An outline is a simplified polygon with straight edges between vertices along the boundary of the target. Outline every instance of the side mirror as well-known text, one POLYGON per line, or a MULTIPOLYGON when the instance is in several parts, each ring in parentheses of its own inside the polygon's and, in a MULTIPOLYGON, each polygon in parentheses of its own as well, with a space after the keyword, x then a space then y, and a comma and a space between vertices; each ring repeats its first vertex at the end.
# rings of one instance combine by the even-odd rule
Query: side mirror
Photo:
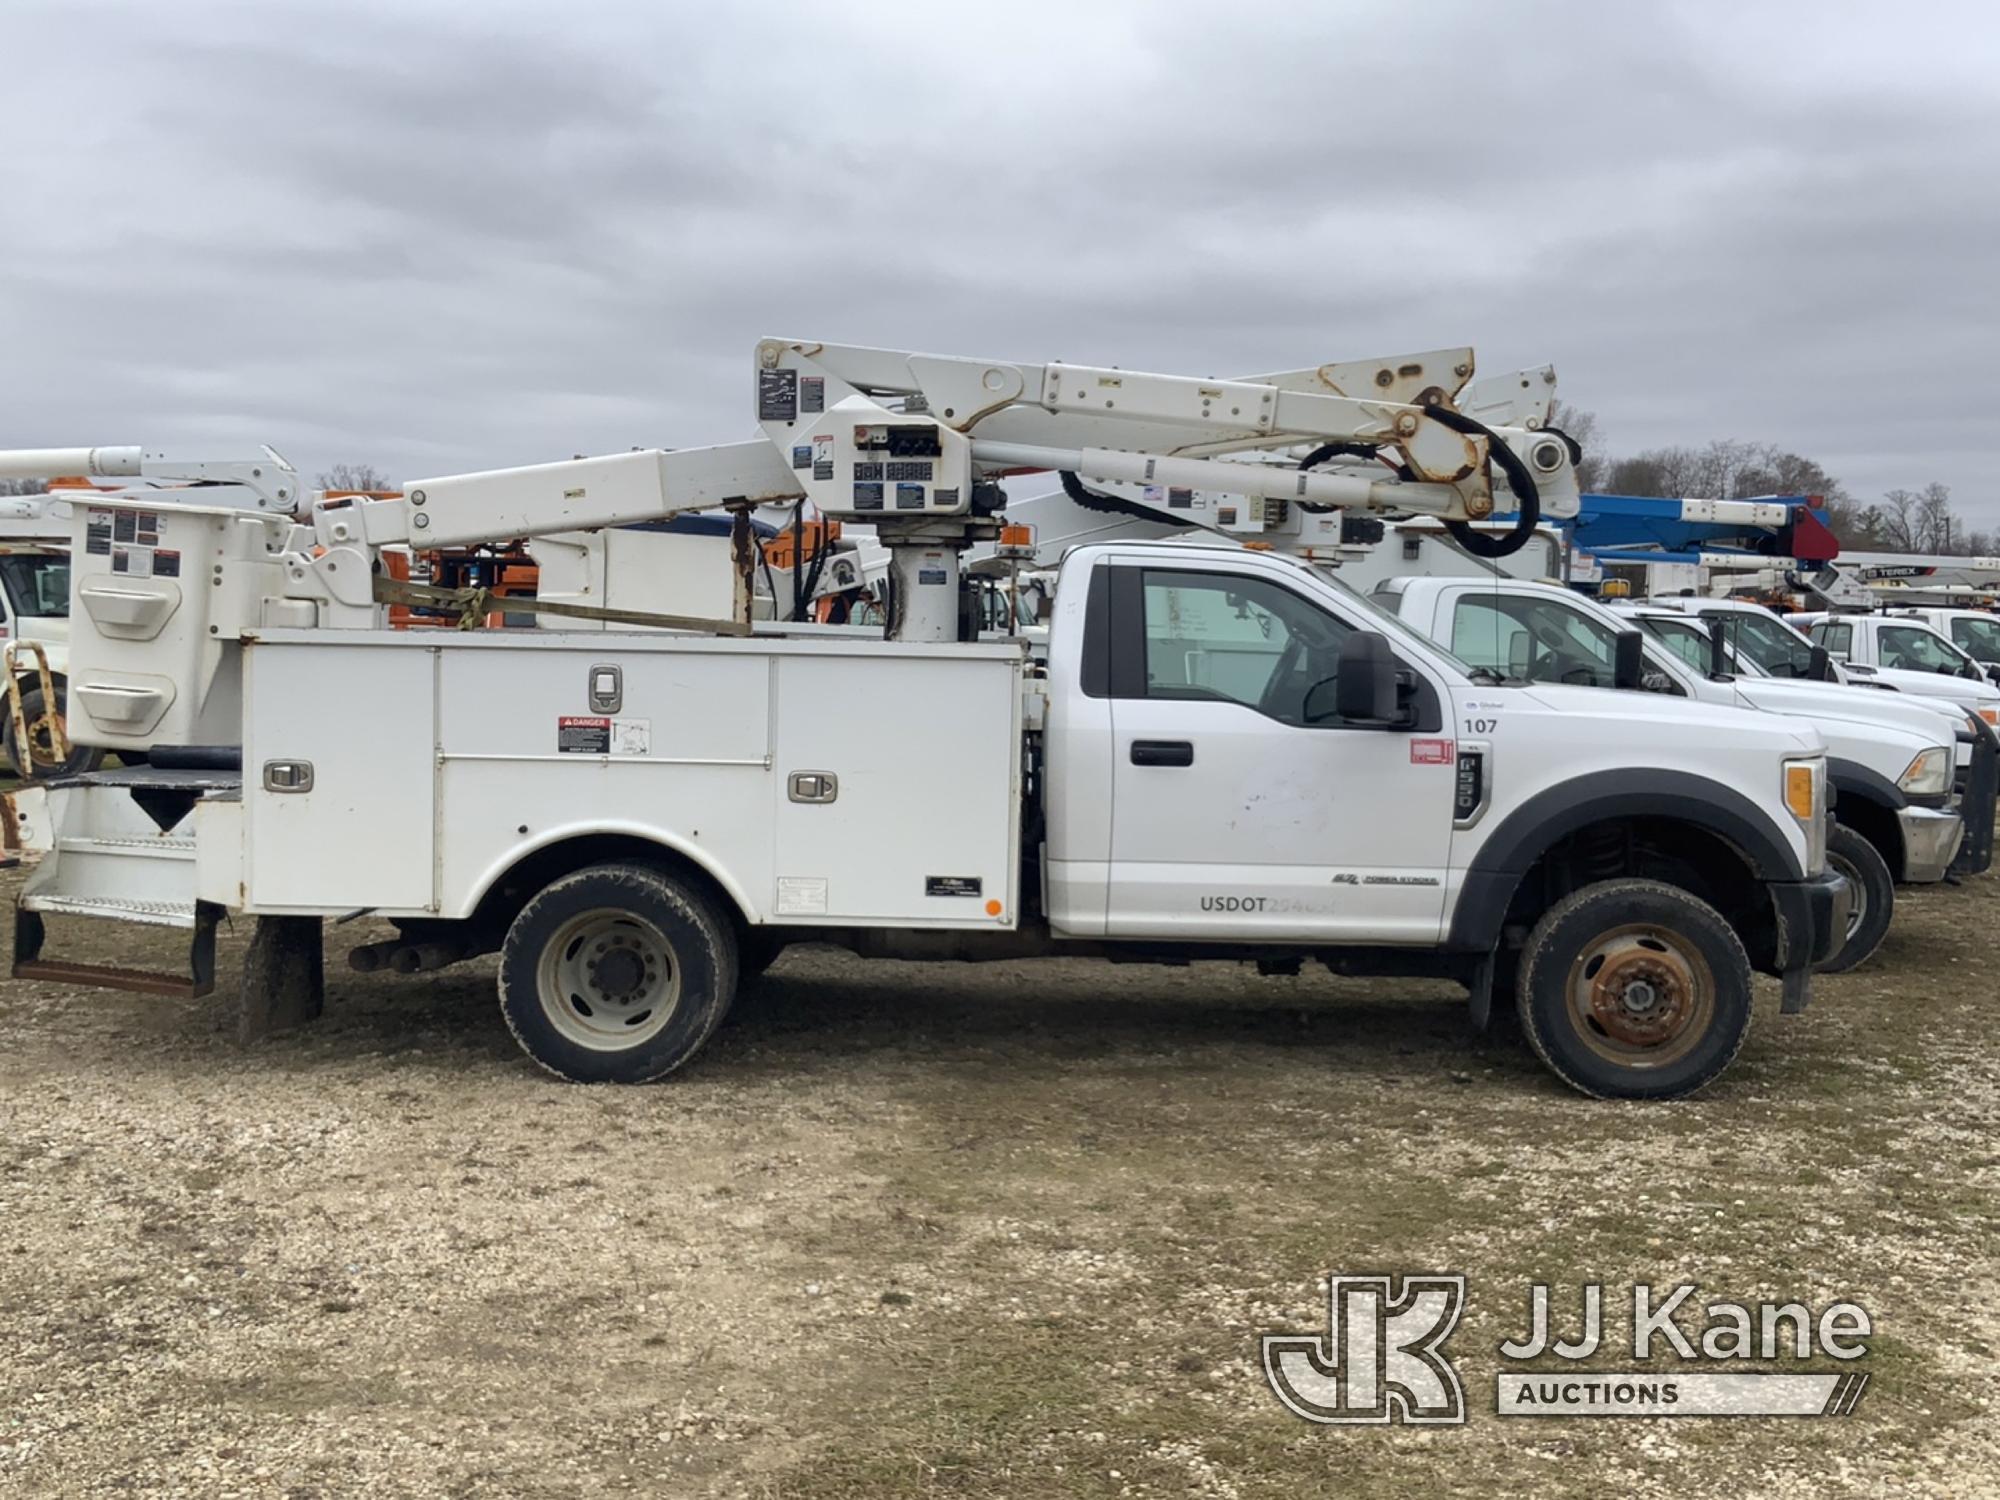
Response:
POLYGON ((1532 664, 1532 642, 1527 630, 1519 630, 1509 638, 1507 654, 1508 676, 1518 681, 1527 681, 1532 664))
POLYGON ((1336 681, 1336 706, 1340 719, 1349 723, 1389 728, 1398 718, 1397 664, 1386 637, 1376 632, 1358 631, 1348 636, 1342 645, 1336 681))
POLYGON ((1619 631, 1615 639, 1613 686, 1619 689, 1639 690, 1644 686, 1644 638, 1642 632, 1636 631, 1619 631))
POLYGON ((1837 679, 1830 654, 1824 646, 1814 644, 1809 650, 1806 676, 1811 680, 1824 681, 1836 681, 1837 679))

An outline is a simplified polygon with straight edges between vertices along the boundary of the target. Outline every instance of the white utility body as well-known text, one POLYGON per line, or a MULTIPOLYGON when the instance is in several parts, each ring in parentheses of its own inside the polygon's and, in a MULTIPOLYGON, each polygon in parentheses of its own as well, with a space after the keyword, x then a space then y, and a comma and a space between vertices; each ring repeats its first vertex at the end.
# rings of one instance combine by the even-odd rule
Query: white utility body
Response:
MULTIPOLYGON (((638 1081, 668 1073, 700 1048, 744 976, 794 939, 839 942, 871 956, 972 959, 1067 954, 1181 962, 1206 957, 1450 978, 1467 984, 1478 1020, 1504 982, 1543 1060, 1579 1089, 1629 1098, 1682 1095, 1719 1075, 1745 1039, 1753 968, 1783 977, 1786 1011, 1804 1007, 1812 965, 1838 947, 1852 892, 1828 866, 1825 741, 1804 721, 1667 697, 1627 703, 1566 685, 1507 685, 1466 665, 1299 559, 1234 547, 1120 543, 1074 549, 1061 563, 1043 658, 1020 640, 977 641, 961 555, 998 531, 999 476, 1052 465, 1115 493, 1200 484, 1280 519, 1298 505, 1418 510, 1458 528, 1488 512, 1503 477, 1521 513, 1575 504, 1569 448, 1528 427, 1487 427, 1466 350, 1220 381, 1061 365, 1035 367, 766 339, 753 369, 759 440, 415 481, 398 500, 314 505, 303 522, 258 502, 256 487, 95 498, 79 513, 74 586, 79 734, 149 751, 149 767, 59 779, 11 796, 13 842, 44 853, 18 899, 15 973, 137 986, 145 977, 42 957, 46 917, 97 914, 192 928, 190 994, 212 983, 212 929, 227 909, 256 915, 243 1003, 318 1006, 322 919, 372 911, 401 935, 354 951, 356 966, 422 970, 498 949, 502 1013, 531 1056, 565 1078, 638 1081), (659 614, 602 628, 455 634, 385 630, 384 549, 591 530, 720 506, 737 515, 804 496, 825 513, 870 519, 888 553, 890 637, 751 629, 747 546, 722 619, 659 614)), ((1545 407, 1551 379, 1520 382, 1545 407)))

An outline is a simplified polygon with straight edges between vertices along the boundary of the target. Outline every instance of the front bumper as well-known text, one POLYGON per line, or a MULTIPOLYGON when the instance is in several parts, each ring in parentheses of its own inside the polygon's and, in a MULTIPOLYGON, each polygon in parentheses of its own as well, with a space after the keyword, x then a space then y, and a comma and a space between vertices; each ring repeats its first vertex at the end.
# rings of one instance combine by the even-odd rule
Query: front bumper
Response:
POLYGON ((1936 810, 1910 805, 1897 812, 1904 853, 1904 867, 1900 874, 1902 881, 1918 884, 1936 883, 1944 878, 1958 851, 1965 832, 1965 822, 1957 812, 1936 810))
POLYGON ((1783 982, 1783 1013, 1791 1014, 1804 1010, 1809 1000, 1812 966, 1831 957, 1844 941, 1852 903, 1852 890, 1844 877, 1830 870, 1800 882, 1772 882, 1769 887, 1778 918, 1777 966, 1783 982))

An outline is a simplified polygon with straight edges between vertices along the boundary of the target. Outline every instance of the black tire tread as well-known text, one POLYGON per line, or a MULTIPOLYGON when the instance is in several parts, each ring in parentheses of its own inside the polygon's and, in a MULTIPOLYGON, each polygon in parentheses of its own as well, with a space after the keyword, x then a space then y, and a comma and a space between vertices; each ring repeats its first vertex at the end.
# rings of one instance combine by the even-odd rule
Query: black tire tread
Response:
POLYGON ((1521 1028, 1536 1056, 1551 1072, 1575 1090, 1593 1098, 1632 1097, 1684 1097, 1699 1090, 1727 1070, 1741 1050, 1749 1034, 1749 1005, 1745 1005, 1745 1020, 1725 1052, 1706 1073, 1689 1087, 1672 1092, 1637 1095, 1613 1094, 1579 1077, 1560 1059, 1537 1024, 1531 999, 1543 967, 1550 960, 1550 935, 1569 915, 1598 900, 1655 897, 1684 908, 1690 920, 1711 926, 1733 960, 1734 976, 1718 976, 1718 984, 1739 976, 1748 1000, 1752 970, 1740 939, 1725 919, 1706 903, 1681 888, 1663 882, 1638 878, 1621 878, 1589 884, 1558 901, 1545 912, 1530 933, 1522 951, 1515 1004, 1521 1028))
MULTIPOLYGON (((648 865, 625 862, 589 866, 556 879, 528 900, 516 917, 503 944, 498 984, 503 1019, 522 1050, 544 1070, 567 1081, 583 1081, 539 1053, 533 1039, 523 1034, 510 1003, 509 970, 518 959, 517 945, 521 935, 540 919, 547 906, 586 881, 599 883, 601 904, 615 905, 621 895, 635 902, 658 898, 677 908, 704 936, 715 971, 717 998, 709 1001, 699 1032, 679 1048, 638 1065, 621 1064, 615 1082, 650 1083, 671 1074, 701 1050, 725 1017, 737 990, 738 964, 733 925, 708 894, 695 885, 648 865)), ((529 997, 531 1003, 540 1006, 538 997, 529 997)))
POLYGON ((1865 924, 1829 959, 1815 967, 1816 973, 1835 974, 1847 972, 1863 964, 1875 953, 1886 936, 1893 917, 1895 898, 1894 879, 1886 858, 1858 831, 1836 821, 1829 835, 1829 851, 1838 845, 1840 854, 1858 869, 1873 888, 1869 894, 1870 907, 1865 924))

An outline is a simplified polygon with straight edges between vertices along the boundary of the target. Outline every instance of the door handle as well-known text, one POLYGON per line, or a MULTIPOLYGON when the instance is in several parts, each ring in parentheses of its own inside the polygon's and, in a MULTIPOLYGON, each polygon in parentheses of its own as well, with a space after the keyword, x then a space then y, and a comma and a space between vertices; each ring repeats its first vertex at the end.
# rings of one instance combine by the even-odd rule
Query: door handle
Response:
POLYGON ((1131 764, 1141 766, 1172 767, 1187 767, 1194 763, 1194 747, 1190 741, 1133 740, 1130 749, 1131 764))

